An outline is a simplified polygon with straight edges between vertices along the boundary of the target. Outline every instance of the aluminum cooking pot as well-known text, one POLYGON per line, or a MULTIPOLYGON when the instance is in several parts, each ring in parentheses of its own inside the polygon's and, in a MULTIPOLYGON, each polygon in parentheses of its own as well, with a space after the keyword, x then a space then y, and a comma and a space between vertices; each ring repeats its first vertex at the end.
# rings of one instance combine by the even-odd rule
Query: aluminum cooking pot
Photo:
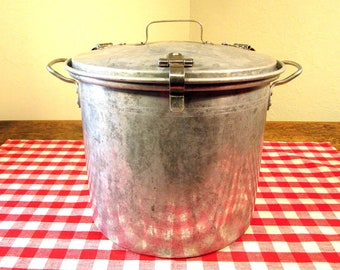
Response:
POLYGON ((146 40, 138 44, 99 44, 91 51, 69 59, 61 58, 51 61, 47 68, 51 73, 64 81, 76 84, 81 108, 91 205, 95 224, 107 237, 120 246, 143 254, 175 258, 196 256, 215 251, 231 243, 243 234, 249 225, 254 207, 260 164, 266 113, 270 105, 271 92, 273 87, 290 81, 301 73, 301 66, 293 61, 279 61, 269 56, 257 53, 250 46, 239 44, 226 44, 218 45, 204 42, 202 24, 188 19, 201 27, 201 42, 148 42, 148 29, 153 23, 179 21, 158 21, 150 23, 146 29, 146 40), (52 65, 65 61, 67 70, 72 78, 68 78, 56 71, 52 65), (286 65, 293 65, 298 69, 285 79, 278 80, 286 65))

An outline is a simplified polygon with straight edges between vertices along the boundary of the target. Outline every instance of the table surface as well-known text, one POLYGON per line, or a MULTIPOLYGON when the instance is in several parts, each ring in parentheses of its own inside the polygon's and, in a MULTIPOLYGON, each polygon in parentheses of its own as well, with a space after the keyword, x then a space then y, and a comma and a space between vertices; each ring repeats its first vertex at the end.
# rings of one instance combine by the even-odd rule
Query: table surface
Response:
POLYGON ((231 245, 211 254, 189 259, 162 259, 138 254, 122 249, 103 236, 93 223, 88 191, 84 149, 81 139, 81 121, 55 121, 14 122, 0 122, 0 133, 3 137, 27 140, 7 140, 0 148, 0 269, 104 269, 127 270, 213 270, 236 269, 339 269, 340 260, 340 153, 330 143, 309 141, 324 141, 339 142, 339 125, 332 123, 308 124, 303 122, 296 128, 296 123, 268 123, 265 139, 288 140, 293 142, 265 141, 263 150, 256 202, 251 224, 246 233, 231 245), (302 131, 299 135, 288 136, 292 129, 302 131), (314 136, 307 135, 315 130, 314 136), (295 142, 303 139, 306 142, 295 142))
MULTIPOLYGON (((7 139, 39 139, 82 140, 82 132, 81 121, 0 121, 0 144, 2 143, 7 139)), ((266 123, 265 135, 264 139, 268 141, 272 141, 303 142, 307 141, 322 142, 331 142, 333 146, 340 150, 340 122, 270 122, 272 121, 266 123)))

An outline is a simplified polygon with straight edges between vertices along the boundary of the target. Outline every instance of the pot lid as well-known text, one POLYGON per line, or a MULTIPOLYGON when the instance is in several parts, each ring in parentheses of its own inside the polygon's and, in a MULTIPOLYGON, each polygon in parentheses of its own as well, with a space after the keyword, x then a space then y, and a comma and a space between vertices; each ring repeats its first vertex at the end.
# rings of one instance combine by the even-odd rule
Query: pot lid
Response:
POLYGON ((182 55, 184 60, 190 63, 189 67, 185 67, 185 84, 223 84, 262 81, 271 81, 278 77, 284 70, 282 63, 271 57, 257 52, 232 45, 218 45, 209 43, 189 42, 166 42, 133 44, 127 45, 125 44, 102 46, 102 48, 78 55, 68 61, 66 68, 72 76, 79 80, 83 78, 89 78, 115 82, 130 83, 165 84, 169 84, 169 69, 160 64, 169 54, 178 55, 182 55))

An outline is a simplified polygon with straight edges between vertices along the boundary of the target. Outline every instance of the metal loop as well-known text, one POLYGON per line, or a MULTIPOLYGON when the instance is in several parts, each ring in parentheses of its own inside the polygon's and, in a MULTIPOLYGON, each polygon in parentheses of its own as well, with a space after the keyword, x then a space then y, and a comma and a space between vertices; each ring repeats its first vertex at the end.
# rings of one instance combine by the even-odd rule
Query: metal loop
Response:
POLYGON ((54 69, 52 67, 54 64, 59 63, 65 62, 68 59, 66 58, 58 58, 54 60, 50 61, 46 67, 49 72, 56 77, 65 82, 69 83, 78 84, 78 82, 74 79, 66 77, 58 72, 54 69))
POLYGON ((273 90, 273 87, 284 84, 292 80, 298 76, 302 73, 302 66, 294 61, 286 60, 281 61, 281 62, 287 65, 291 65, 297 68, 297 69, 294 73, 283 79, 275 81, 270 84, 270 92, 268 100, 267 110, 269 110, 269 109, 271 105, 271 97, 273 93, 272 88, 273 90))
POLYGON ((148 33, 150 25, 158 23, 179 22, 184 22, 197 23, 200 27, 201 32, 200 34, 200 38, 202 43, 206 43, 208 42, 204 42, 203 37, 203 27, 201 23, 195 20, 159 20, 157 21, 153 21, 149 23, 146 27, 146 38, 144 42, 142 42, 140 43, 144 45, 147 44, 149 37, 149 33, 148 33))
POLYGON ((275 81, 270 84, 270 89, 271 89, 276 86, 284 84, 292 80, 298 76, 302 73, 302 66, 299 64, 293 61, 289 60, 283 60, 281 62, 287 65, 291 65, 297 68, 297 69, 294 73, 287 77, 283 79, 275 81))

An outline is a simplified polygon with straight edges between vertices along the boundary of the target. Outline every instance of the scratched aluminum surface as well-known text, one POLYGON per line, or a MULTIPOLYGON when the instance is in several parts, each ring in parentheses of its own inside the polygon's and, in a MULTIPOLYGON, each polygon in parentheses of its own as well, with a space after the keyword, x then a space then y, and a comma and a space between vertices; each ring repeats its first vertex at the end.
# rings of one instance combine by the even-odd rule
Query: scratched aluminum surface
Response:
POLYGON ((269 86, 231 91, 207 92, 191 92, 185 94, 185 110, 178 115, 169 111, 168 103, 169 92, 130 91, 118 90, 89 83, 81 83, 79 91, 82 113, 85 147, 88 170, 90 195, 96 226, 110 239, 122 247, 139 253, 164 257, 188 257, 201 255, 220 249, 234 241, 243 234, 249 224, 254 206, 259 170, 262 144, 269 92, 269 86))

